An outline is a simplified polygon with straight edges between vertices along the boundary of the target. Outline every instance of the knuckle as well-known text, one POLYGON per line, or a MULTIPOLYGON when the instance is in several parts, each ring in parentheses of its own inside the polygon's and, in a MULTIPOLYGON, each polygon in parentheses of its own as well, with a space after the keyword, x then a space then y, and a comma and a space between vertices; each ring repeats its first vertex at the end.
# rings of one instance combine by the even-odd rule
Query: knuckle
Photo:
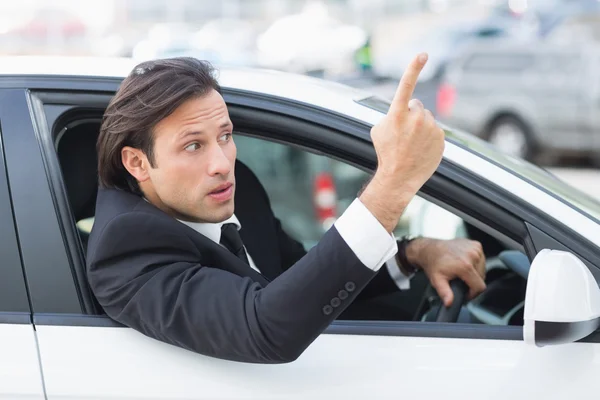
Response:
POLYGON ((467 253, 468 255, 471 260, 477 260, 480 258, 481 254, 477 248, 471 248, 467 253))
POLYGON ((414 118, 414 122, 415 126, 420 127, 421 127, 424 125, 425 121, 425 116, 423 112, 421 111, 415 111, 414 118))
POLYGON ((427 116, 428 126, 429 130, 434 133, 437 133, 437 126, 435 120, 432 118, 434 117, 429 115, 427 116))
POLYGON ((472 268, 472 264, 470 261, 466 260, 462 260, 459 265, 459 271, 461 271, 463 273, 468 273, 472 268))

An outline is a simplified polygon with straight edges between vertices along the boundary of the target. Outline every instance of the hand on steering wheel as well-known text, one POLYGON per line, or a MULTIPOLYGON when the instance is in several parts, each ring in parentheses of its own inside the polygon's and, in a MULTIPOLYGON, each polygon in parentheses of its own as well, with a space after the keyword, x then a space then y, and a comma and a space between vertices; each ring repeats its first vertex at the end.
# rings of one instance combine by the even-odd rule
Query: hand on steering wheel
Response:
POLYGON ((430 283, 425 290, 419 306, 413 318, 413 321, 419 321, 427 311, 425 308, 426 303, 433 304, 437 304, 438 309, 436 313, 435 322, 448 322, 452 323, 457 322, 462 307, 466 302, 469 290, 468 286, 461 280, 457 278, 450 282, 450 287, 453 293, 454 297, 452 304, 448 307, 444 305, 436 291, 435 291, 430 283))

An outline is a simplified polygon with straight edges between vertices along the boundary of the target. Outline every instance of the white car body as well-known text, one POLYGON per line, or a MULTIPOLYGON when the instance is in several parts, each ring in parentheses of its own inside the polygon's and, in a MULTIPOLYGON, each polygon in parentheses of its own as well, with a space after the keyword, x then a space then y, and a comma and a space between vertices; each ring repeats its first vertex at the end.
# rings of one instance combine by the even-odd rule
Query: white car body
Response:
MULTIPOLYGON (((36 324, 31 324, 1 324, 0 398, 97 399, 235 399, 377 398, 454 399, 475 398, 480 400, 505 399, 597 399, 600 388, 600 343, 588 342, 538 348, 521 340, 478 339, 386 334, 343 334, 343 324, 338 325, 338 332, 322 334, 295 362, 281 365, 246 364, 210 358, 150 339, 128 328, 113 326, 73 326, 36 324)), ((223 87, 246 93, 261 93, 296 102, 310 104, 332 113, 345 115, 369 125, 377 123, 384 114, 354 101, 365 94, 336 84, 274 72, 260 72, 244 70, 225 70, 220 73, 219 81, 223 87)), ((451 142, 446 142, 444 159, 488 181, 505 188, 540 212, 565 224, 578 234, 600 247, 600 226, 590 215, 594 210, 578 210, 514 173, 451 142)), ((61 66, 60 61, 9 59, 0 63, 0 76, 44 75, 57 74, 68 76, 126 76, 133 65, 127 60, 102 64, 95 60, 71 59, 61 66)), ((414 328, 414 323, 405 323, 407 332, 414 328)), ((70 316, 56 316, 58 320, 68 320, 70 316)))

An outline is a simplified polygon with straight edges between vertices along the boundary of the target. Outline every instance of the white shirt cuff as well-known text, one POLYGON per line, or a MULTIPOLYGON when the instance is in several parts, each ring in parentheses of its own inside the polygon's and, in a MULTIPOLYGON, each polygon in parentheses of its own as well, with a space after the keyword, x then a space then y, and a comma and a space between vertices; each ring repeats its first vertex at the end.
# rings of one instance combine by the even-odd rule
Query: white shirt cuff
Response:
POLYGON ((387 260, 386 265, 389 274, 392 279, 396 285, 400 290, 410 290, 410 280, 414 275, 406 276, 400 269, 397 262, 396 258, 392 257, 391 259, 387 260))
POLYGON ((387 232, 381 224, 357 197, 341 216, 337 220, 334 225, 340 235, 361 262, 367 267, 375 271, 379 270, 386 260, 394 257, 398 250, 397 243, 393 235, 387 232))

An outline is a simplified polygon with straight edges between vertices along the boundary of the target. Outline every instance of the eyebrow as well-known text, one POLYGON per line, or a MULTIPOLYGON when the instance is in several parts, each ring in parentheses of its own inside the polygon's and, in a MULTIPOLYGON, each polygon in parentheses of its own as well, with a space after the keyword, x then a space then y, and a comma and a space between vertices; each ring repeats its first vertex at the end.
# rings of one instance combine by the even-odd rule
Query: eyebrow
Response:
MULTIPOLYGON (((206 131, 198 130, 187 130, 179 137, 182 138, 186 138, 189 136, 204 135, 206 131)), ((219 127, 219 129, 224 129, 229 127, 233 127, 233 124, 230 122, 223 122, 219 127)))

